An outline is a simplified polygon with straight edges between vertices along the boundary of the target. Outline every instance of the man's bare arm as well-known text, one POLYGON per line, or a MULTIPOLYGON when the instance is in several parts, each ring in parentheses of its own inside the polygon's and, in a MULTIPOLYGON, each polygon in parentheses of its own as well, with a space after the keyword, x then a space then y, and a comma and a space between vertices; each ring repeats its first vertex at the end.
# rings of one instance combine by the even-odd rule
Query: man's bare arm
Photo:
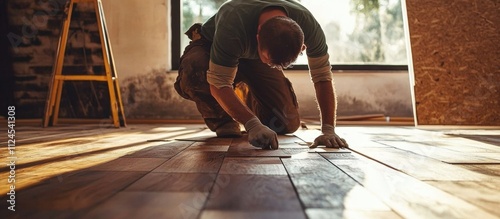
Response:
POLYGON ((319 145, 325 145, 326 147, 345 148, 349 146, 346 141, 338 136, 335 132, 336 115, 336 111, 337 101, 334 88, 332 81, 319 81, 314 84, 316 92, 316 96, 320 110, 321 116, 321 123, 322 135, 316 138, 314 142, 310 147, 315 147, 319 145))
POLYGON ((237 121, 243 124, 247 123, 251 119, 255 117, 248 107, 239 99, 233 89, 229 87, 224 87, 218 88, 210 84, 210 90, 212 95, 229 115, 237 121))
POLYGON ((316 96, 320 110, 321 116, 321 120, 322 124, 327 124, 335 126, 336 118, 336 109, 337 101, 333 85, 331 81, 320 81, 314 84, 316 96))
POLYGON ((276 132, 275 132, 268 127, 262 124, 260 121, 250 110, 237 96, 233 89, 230 87, 224 87, 218 88, 212 85, 210 85, 211 94, 219 103, 226 112, 232 117, 240 123, 244 124, 245 128, 248 133, 248 139, 251 145, 265 149, 278 149, 278 140, 276 132))

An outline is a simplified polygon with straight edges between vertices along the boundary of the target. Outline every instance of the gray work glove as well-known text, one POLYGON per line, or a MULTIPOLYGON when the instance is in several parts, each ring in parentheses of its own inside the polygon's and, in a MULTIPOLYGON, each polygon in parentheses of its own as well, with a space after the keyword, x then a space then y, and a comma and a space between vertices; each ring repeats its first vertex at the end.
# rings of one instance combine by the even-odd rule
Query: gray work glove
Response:
POLYGON ((257 117, 254 117, 245 123, 244 126, 248 134, 248 140, 253 146, 258 147, 265 149, 274 149, 274 150, 278 149, 278 140, 276 132, 275 132, 266 126, 261 123, 257 117))
POLYGON ((327 147, 332 148, 348 148, 348 145, 346 141, 342 138, 341 138, 335 133, 333 125, 325 124, 323 124, 321 129, 323 134, 319 136, 315 139, 313 144, 309 147, 311 148, 315 148, 319 145, 324 145, 327 147))

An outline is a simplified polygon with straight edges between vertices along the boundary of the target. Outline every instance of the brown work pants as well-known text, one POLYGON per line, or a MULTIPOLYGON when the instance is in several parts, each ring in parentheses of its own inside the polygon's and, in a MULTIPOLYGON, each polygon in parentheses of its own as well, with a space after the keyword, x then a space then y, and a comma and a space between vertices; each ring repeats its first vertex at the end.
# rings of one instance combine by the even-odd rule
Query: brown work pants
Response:
MULTIPOLYGON (((263 124, 280 134, 291 133, 297 130, 300 124, 300 120, 298 112, 298 105, 294 91, 290 82, 285 76, 283 71, 272 68, 258 60, 244 59, 240 59, 237 73, 234 85, 236 92, 240 97, 260 120, 263 124)), ((227 114, 214 98, 211 94, 209 86, 206 77, 209 63, 211 42, 204 39, 200 39, 191 42, 185 49, 180 61, 179 74, 174 85, 177 92, 184 98, 194 101, 205 122, 210 130, 214 131, 219 127, 228 122, 233 122, 232 117, 227 114)))

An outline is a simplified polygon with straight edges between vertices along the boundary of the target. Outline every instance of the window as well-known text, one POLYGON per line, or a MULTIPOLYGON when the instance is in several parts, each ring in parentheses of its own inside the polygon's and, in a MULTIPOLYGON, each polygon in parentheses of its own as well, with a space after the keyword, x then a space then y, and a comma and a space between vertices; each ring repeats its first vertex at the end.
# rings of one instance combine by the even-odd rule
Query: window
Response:
MULTIPOLYGON (((347 70, 351 69, 396 70, 407 70, 406 50, 404 36, 401 0, 299 0, 302 4, 312 12, 324 30, 329 48, 330 61, 336 68, 347 70)), ((195 22, 203 22, 215 13, 217 9, 225 0, 182 0, 181 31, 180 44, 181 50, 188 44, 189 40, 183 33, 195 22)), ((308 58, 304 55, 299 57, 293 68, 306 67, 308 58)), ((174 52, 179 55, 182 51, 174 52)))

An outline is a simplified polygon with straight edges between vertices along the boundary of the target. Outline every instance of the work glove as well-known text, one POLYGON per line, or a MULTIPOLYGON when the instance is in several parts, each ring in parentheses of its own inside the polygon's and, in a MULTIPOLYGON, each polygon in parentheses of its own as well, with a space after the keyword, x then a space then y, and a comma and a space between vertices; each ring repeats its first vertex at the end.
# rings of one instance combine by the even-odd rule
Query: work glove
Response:
POLYGON ((257 117, 254 117, 245 123, 244 126, 248 134, 248 140, 253 146, 258 147, 265 149, 274 149, 274 150, 278 149, 278 143, 277 136, 276 132, 275 132, 266 126, 261 123, 257 117))
POLYGON ((348 148, 348 145, 346 141, 342 138, 341 138, 335 133, 333 125, 325 124, 323 124, 321 129, 322 131, 322 135, 318 136, 314 141, 310 148, 315 148, 319 145, 325 145, 326 147, 333 148, 348 148))

